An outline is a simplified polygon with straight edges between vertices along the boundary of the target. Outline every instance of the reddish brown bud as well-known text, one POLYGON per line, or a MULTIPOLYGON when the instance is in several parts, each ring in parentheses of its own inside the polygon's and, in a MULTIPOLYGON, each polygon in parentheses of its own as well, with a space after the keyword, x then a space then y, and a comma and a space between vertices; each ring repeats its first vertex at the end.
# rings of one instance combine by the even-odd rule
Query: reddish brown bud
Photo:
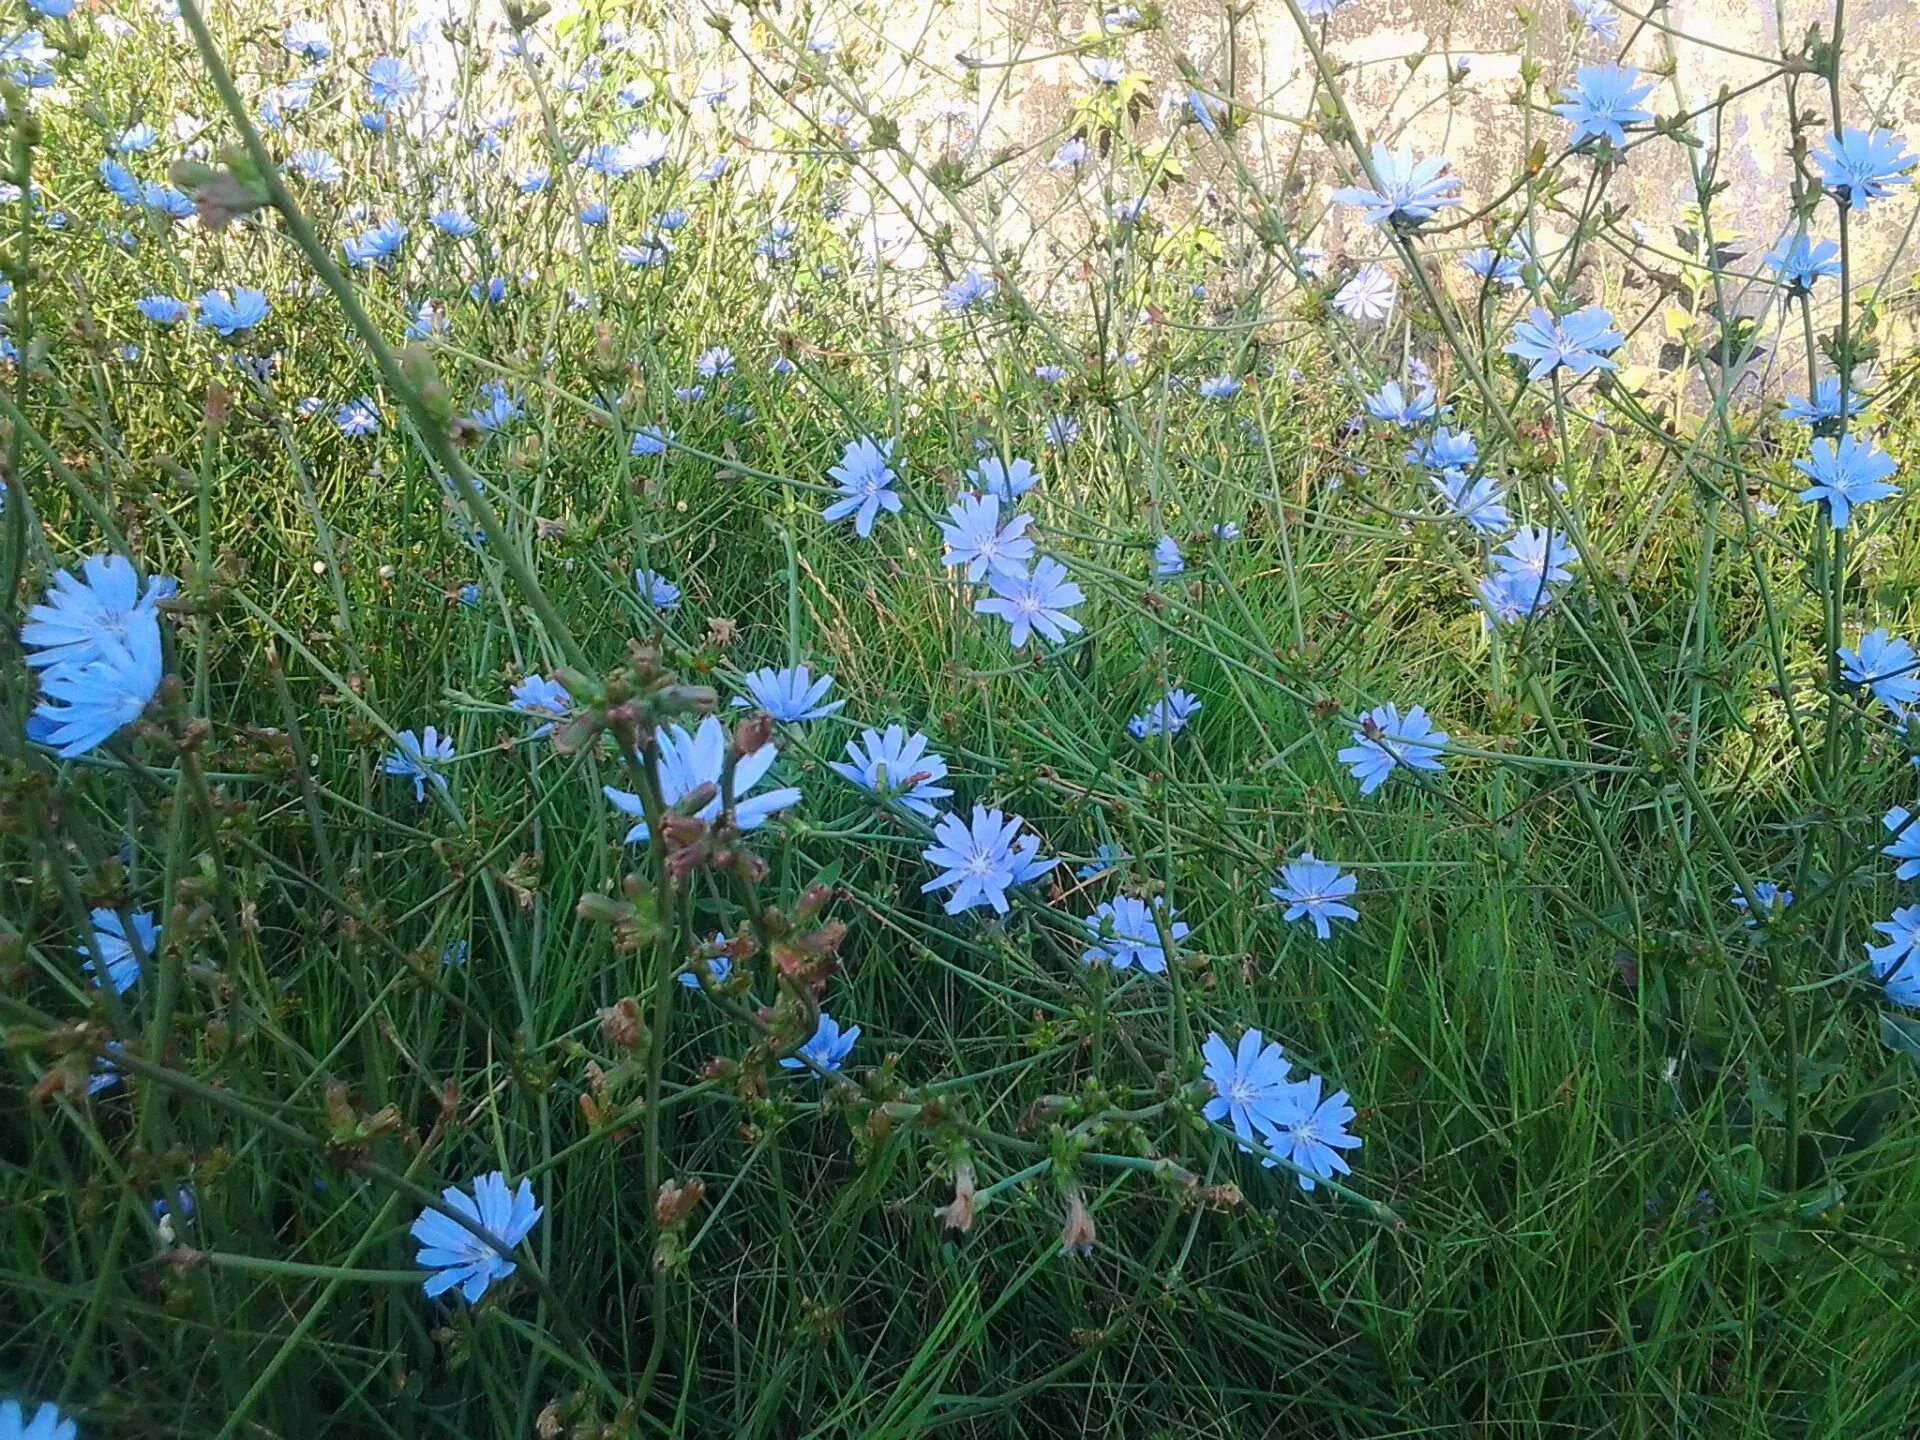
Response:
POLYGON ((662 1183, 657 1194, 654 1209, 655 1223, 663 1229, 678 1229, 683 1225, 704 1194, 704 1181, 696 1177, 681 1185, 672 1181, 662 1183))
POLYGON ((737 725, 734 736, 734 750, 736 755, 744 758, 757 752, 771 740, 774 724, 773 717, 762 710, 749 716, 737 725))
MULTIPOLYGON (((661 825, 662 838, 670 848, 679 849, 696 844, 706 836, 709 826, 696 815, 674 810, 663 815, 661 825)), ((700 788, 710 790, 714 788, 709 785, 700 788)))
POLYGON ((624 997, 614 1005, 597 1011, 601 1032, 608 1042, 616 1047, 629 1050, 636 1047, 644 1034, 644 1025, 639 1004, 633 997, 624 997))

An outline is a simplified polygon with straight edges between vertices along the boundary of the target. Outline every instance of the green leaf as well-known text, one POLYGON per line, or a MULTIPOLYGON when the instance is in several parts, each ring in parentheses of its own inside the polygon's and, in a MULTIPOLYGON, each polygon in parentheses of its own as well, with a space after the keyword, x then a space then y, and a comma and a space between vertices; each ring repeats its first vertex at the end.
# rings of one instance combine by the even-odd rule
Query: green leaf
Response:
POLYGON ((1879 1038, 1886 1047, 1916 1062, 1920 1062, 1920 1019, 1883 1012, 1880 1017, 1879 1038))

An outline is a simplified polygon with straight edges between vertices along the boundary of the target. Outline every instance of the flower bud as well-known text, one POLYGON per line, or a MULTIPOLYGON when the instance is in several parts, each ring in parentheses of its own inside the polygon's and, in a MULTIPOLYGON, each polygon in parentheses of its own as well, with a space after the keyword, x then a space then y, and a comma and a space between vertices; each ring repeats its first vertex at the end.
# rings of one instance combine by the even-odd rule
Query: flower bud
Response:
POLYGON ((734 736, 734 753, 742 758, 755 754, 771 740, 774 724, 773 717, 762 710, 747 717, 736 728, 734 736))
POLYGON ((704 1181, 696 1177, 681 1185, 672 1181, 662 1183, 657 1194, 654 1209, 655 1223, 663 1229, 672 1230, 682 1227, 704 1194, 704 1181))
POLYGON ((612 1006, 597 1011, 602 1036, 611 1044, 619 1048, 630 1050, 637 1048, 646 1031, 638 1002, 634 997, 624 997, 612 1006))

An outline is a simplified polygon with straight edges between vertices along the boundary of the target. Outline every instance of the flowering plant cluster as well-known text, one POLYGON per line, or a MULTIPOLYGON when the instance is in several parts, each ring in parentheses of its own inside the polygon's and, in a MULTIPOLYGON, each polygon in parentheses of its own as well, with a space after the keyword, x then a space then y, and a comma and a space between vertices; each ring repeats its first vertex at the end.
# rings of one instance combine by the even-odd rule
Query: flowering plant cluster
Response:
POLYGON ((0 30, 0 643, 0 1000, 18 1135, 0 1438, 310 1429, 317 1398, 356 1432, 575 1435, 939 1429, 1434 1433, 1495 1413, 1581 1434, 1618 1428, 1617 1396, 1654 1394, 1746 1433, 1849 1431, 1907 1381, 1890 1306, 1913 1250, 1920 1034, 1920 671, 1912 581, 1910 267, 1920 164, 1897 123, 1913 65, 1856 73, 1890 22, 1837 9, 1805 35, 1690 36, 1686 15, 1574 0, 1471 55, 1402 41, 1362 0, 1228 6, 1218 47, 1152 6, 929 22, 922 38, 861 6, 474 11, 418 0, 377 18, 162 0, 27 0, 0 30), (1270 21, 1298 41, 1299 72, 1269 78, 1253 36, 1270 21))

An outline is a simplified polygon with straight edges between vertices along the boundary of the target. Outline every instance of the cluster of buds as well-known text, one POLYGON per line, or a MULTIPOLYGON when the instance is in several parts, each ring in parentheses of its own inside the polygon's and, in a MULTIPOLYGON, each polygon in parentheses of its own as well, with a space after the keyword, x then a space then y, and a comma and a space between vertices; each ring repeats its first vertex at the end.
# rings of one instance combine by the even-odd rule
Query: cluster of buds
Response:
POLYGON ((662 816, 660 832, 667 849, 666 866, 668 874, 677 880, 703 869, 737 872, 749 886, 757 886, 769 873, 764 859, 743 846, 730 804, 722 807, 712 822, 701 817, 718 800, 731 800, 732 782, 739 762, 769 744, 774 721, 763 712, 757 712, 737 724, 718 784, 709 781, 693 788, 662 816))
POLYGON ((230 222, 271 204, 271 191, 246 149, 234 145, 222 150, 219 166, 184 158, 174 161, 169 168, 169 180, 194 201, 201 225, 210 230, 220 231, 230 222))
POLYGON ((761 928, 766 935, 775 967, 784 978, 817 992, 822 989, 837 967, 836 954, 847 933, 845 924, 837 920, 816 921, 833 897, 832 887, 818 884, 807 887, 789 915, 771 907, 762 914, 761 928))
POLYGON ((718 706, 718 694, 710 687, 681 684, 675 672, 665 666, 658 648, 634 640, 628 647, 628 662, 599 681, 570 670, 557 670, 554 677, 564 684, 580 708, 572 721, 554 730, 552 742, 558 753, 571 754, 586 749, 602 731, 610 734, 622 753, 639 755, 659 723, 709 713, 718 706))
POLYGON ((580 919, 609 925, 612 929, 615 951, 621 954, 634 954, 653 942, 659 931, 658 906, 651 890, 640 875, 629 873, 621 881, 621 894, 618 898, 591 891, 584 893, 576 904, 575 913, 580 919))
POLYGON ((704 1195, 704 1181, 696 1177, 683 1183, 672 1181, 663 1182, 656 1195, 654 1206, 654 1220, 658 1231, 653 1256, 655 1269, 665 1270, 685 1262, 679 1247, 679 1238, 704 1195))
POLYGON ((349 1168, 368 1160, 374 1141, 390 1133, 401 1135, 411 1145, 418 1145, 418 1135, 404 1121, 398 1108, 391 1104, 372 1114, 360 1113, 352 1104, 343 1085, 336 1082, 328 1086, 325 1093, 328 1135, 327 1154, 335 1163, 349 1168))
MULTIPOLYGON (((586 1087, 578 1098, 578 1105, 591 1131, 595 1133, 610 1131, 614 1140, 623 1142, 630 1133, 627 1127, 615 1123, 620 1107, 614 1088, 615 1081, 626 1069, 620 1066, 613 1078, 594 1060, 586 1064, 586 1087)), ((602 1011, 603 1017, 612 1012, 602 1011)))

